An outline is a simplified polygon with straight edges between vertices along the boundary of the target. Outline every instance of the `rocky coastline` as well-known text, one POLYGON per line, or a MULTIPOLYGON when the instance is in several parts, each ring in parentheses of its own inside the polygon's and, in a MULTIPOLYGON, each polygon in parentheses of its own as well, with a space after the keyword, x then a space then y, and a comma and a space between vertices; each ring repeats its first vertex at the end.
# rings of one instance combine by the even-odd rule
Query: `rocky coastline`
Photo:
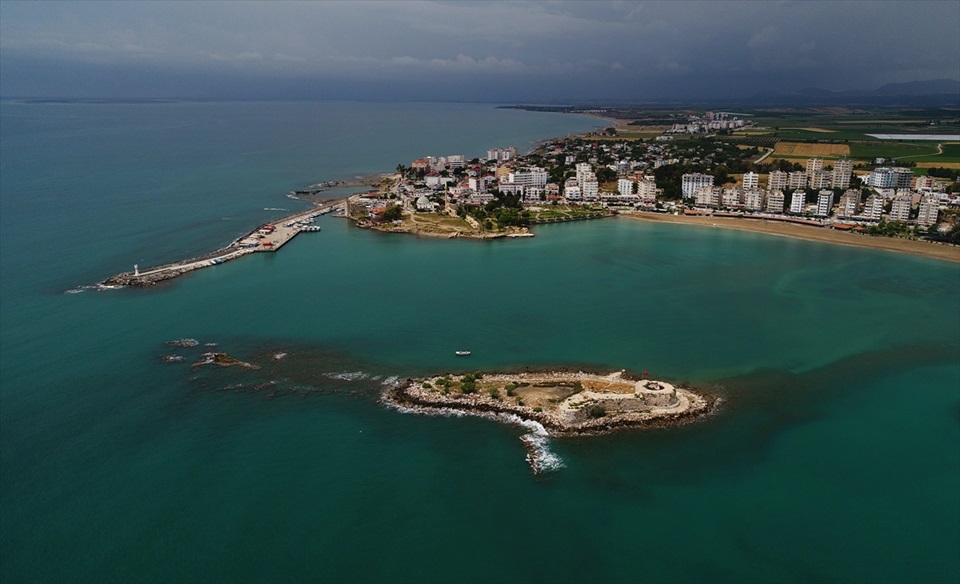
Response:
POLYGON ((606 374, 565 371, 525 371, 517 373, 468 374, 455 381, 456 376, 435 376, 427 378, 411 378, 384 391, 382 400, 385 404, 414 413, 433 415, 463 414, 508 419, 512 416, 542 425, 549 435, 554 437, 597 435, 628 429, 672 427, 698 420, 714 411, 720 402, 717 397, 691 389, 620 372, 606 374), (451 379, 450 384, 444 385, 443 379, 451 379))

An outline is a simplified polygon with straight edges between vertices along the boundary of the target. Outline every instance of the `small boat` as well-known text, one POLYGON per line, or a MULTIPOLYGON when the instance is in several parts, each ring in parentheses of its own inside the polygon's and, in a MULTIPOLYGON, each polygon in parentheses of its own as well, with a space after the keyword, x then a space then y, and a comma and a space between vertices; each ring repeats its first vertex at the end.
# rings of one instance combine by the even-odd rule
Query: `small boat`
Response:
POLYGON ((469 356, 471 353, 471 351, 461 350, 457 350, 459 351, 455 351, 455 355, 460 356, 469 356))

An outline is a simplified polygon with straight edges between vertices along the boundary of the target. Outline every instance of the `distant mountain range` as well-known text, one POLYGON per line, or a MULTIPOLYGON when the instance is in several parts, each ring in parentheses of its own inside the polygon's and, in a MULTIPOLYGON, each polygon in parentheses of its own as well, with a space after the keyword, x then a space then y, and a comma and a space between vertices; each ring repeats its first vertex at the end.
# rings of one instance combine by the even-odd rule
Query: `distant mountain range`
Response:
POLYGON ((960 81, 951 79, 928 80, 886 84, 878 88, 870 90, 832 90, 820 88, 806 88, 790 94, 766 95, 758 95, 748 101, 776 104, 795 103, 799 105, 878 105, 943 106, 960 107, 960 81))
POLYGON ((813 97, 844 97, 867 96, 920 96, 947 95, 960 96, 960 81, 949 79, 929 80, 886 84, 874 90, 850 90, 838 91, 819 88, 808 88, 797 91, 796 94, 813 97))

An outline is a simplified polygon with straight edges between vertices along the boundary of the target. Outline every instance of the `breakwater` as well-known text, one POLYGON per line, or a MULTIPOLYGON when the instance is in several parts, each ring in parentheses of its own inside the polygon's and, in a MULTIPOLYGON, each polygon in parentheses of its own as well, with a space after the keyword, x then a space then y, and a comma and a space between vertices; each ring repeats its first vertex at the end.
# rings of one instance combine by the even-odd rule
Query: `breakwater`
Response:
POLYGON ((104 287, 149 287, 198 269, 218 265, 255 252, 275 252, 303 231, 320 231, 311 224, 315 218, 339 208, 343 204, 343 200, 317 202, 314 209, 299 212, 260 226, 222 248, 204 255, 148 268, 141 270, 135 265, 134 270, 121 273, 110 277, 98 284, 104 287))

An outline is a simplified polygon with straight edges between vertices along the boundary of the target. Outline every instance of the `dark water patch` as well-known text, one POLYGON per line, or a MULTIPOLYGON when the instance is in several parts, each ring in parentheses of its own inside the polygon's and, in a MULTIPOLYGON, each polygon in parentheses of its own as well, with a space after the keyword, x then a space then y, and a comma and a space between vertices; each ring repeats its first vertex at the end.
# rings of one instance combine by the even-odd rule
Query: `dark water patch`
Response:
MULTIPOLYGON (((644 430, 629 430, 609 436, 557 440, 557 450, 569 465, 579 467, 582 479, 616 497, 623 497, 625 503, 652 486, 673 485, 692 486, 722 477, 743 476, 767 462, 778 440, 786 433, 823 419, 831 410, 833 400, 850 397, 849 391, 860 392, 861 399, 869 400, 870 396, 862 393, 874 383, 905 370, 956 362, 957 345, 936 343, 910 346, 855 355, 803 373, 768 369, 721 380, 714 386, 724 405, 713 415, 696 423, 679 427, 644 430)), ((922 400, 924 387, 917 387, 913 398, 922 400)))

